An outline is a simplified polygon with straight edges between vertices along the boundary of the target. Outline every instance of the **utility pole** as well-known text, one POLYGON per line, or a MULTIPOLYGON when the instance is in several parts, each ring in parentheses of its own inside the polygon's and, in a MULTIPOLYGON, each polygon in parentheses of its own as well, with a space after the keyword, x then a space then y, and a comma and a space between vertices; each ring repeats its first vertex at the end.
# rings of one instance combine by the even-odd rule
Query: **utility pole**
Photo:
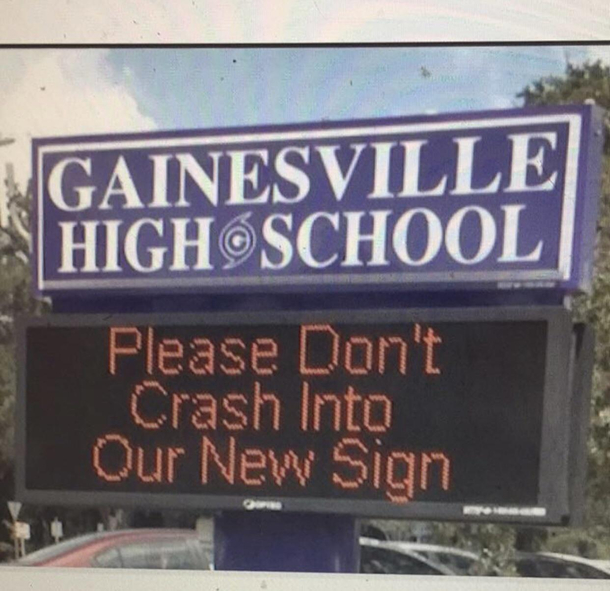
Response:
POLYGON ((17 535, 17 521, 22 505, 20 502, 14 501, 7 501, 8 508, 12 519, 12 535, 14 543, 14 552, 15 560, 19 559, 19 541, 17 535))

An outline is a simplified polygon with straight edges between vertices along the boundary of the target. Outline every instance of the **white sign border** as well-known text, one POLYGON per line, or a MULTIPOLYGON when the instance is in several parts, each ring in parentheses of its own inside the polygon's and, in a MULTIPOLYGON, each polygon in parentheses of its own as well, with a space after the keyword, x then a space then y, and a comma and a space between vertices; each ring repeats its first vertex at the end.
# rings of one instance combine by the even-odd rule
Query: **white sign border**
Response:
POLYGON ((147 139, 71 142, 41 146, 38 150, 37 175, 38 197, 37 244, 37 287, 41 292, 50 289, 82 290, 124 288, 168 287, 175 286, 187 288, 213 286, 257 286, 272 285, 279 286, 315 284, 354 284, 424 282, 437 282, 445 280, 458 280, 472 283, 486 281, 553 281, 570 279, 572 263, 582 117, 578 112, 564 114, 517 116, 449 121, 323 129, 312 129, 293 131, 267 131, 218 135, 147 139), (121 149, 125 150, 156 147, 171 148, 186 146, 321 139, 365 135, 377 136, 438 131, 464 130, 508 126, 549 124, 550 123, 568 123, 568 130, 558 263, 554 270, 516 271, 479 271, 415 273, 325 274, 239 277, 139 278, 45 280, 44 275, 44 194, 42 164, 44 155, 59 152, 121 149))

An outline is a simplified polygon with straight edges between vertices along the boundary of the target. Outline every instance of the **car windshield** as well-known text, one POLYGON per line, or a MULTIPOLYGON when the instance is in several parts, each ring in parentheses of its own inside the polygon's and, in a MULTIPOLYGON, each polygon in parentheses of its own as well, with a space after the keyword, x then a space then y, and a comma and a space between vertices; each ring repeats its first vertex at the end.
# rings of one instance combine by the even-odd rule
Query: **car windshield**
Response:
POLYGON ((587 578, 606 579, 610 578, 610 574, 603 571, 592 566, 574 561, 553 558, 542 556, 529 556, 524 557, 517 561, 516 568, 520 575, 526 577, 565 578, 587 578))
POLYGON ((361 549, 361 572, 368 574, 430 574, 435 575, 442 574, 439 569, 435 568, 421 559, 389 549, 363 546, 361 549))

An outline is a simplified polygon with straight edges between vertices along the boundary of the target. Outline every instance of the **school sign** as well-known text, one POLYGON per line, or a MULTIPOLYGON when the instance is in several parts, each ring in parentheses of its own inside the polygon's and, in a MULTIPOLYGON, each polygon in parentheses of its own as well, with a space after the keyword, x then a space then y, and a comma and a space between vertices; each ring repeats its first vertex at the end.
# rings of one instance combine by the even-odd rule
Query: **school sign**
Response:
POLYGON ((597 206, 602 135, 600 109, 573 106, 530 110, 511 110, 360 121, 172 132, 35 139, 32 146, 35 175, 35 219, 33 227, 36 289, 41 293, 112 291, 138 293, 197 290, 220 292, 331 289, 499 289, 525 288, 571 290, 586 289, 590 279, 597 206))

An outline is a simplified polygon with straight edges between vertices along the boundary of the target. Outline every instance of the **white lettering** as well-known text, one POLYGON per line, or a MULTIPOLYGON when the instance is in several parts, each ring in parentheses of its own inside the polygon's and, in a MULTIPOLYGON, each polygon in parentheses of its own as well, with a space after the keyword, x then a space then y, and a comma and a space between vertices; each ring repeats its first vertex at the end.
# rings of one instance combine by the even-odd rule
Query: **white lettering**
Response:
POLYGON ((480 188, 473 188, 472 183, 473 179, 474 161, 474 150, 475 144, 481 140, 481 137, 460 137, 453 140, 458 146, 456 172, 456 182, 455 187, 450 194, 459 195, 489 193, 497 193, 501 179, 501 172, 497 173, 492 181, 487 186, 480 188))
POLYGON ((531 139, 541 139, 547 142, 552 150, 556 150, 557 138, 557 133, 526 133, 524 134, 516 134, 508 136, 512 143, 512 153, 511 164, 510 183, 506 190, 508 192, 531 191, 550 191, 555 187, 558 173, 555 171, 544 180, 537 184, 527 185, 527 175, 529 167, 534 168, 540 178, 544 171, 544 160, 545 148, 541 145, 534 156, 529 157, 529 147, 531 139))
POLYGON ((150 263, 147 267, 140 262, 138 251, 138 242, 141 229, 145 226, 151 226, 156 232, 159 237, 163 237, 163 221, 160 219, 143 218, 136 221, 129 229, 126 234, 125 241, 125 255, 128 262, 133 269, 143 273, 148 273, 160 270, 163 266, 164 256, 167 249, 164 247, 151 247, 147 249, 150 256, 150 263))
POLYGON ((389 209, 370 212, 371 217, 373 218, 373 228, 371 234, 363 234, 361 231, 361 221, 365 214, 363 211, 349 212, 343 213, 347 221, 345 260, 340 264, 343 266, 362 266, 363 262, 359 259, 360 245, 364 242, 370 242, 372 246, 372 251, 370 260, 366 265, 371 265, 380 266, 389 264, 386 258, 386 239, 387 221, 389 216, 392 212, 389 209))
POLYGON ((148 207, 155 208, 168 208, 172 206, 167 199, 168 193, 167 189, 168 165, 168 161, 172 159, 172 156, 168 154, 157 154, 148 157, 153 163, 153 198, 148 207))
POLYGON ((259 176, 260 162, 253 161, 251 167, 246 171, 247 158, 259 158, 265 166, 268 164, 268 150, 250 150, 248 151, 228 151, 231 161, 230 194, 227 204, 232 205, 255 204, 266 203, 268 199, 270 191, 270 186, 265 187, 259 194, 245 199, 246 184, 250 184, 255 193, 259 188, 259 176))
POLYGON ((320 155, 328 178, 332 188, 336 201, 340 203, 353 174, 362 152, 367 144, 351 144, 350 147, 354 152, 346 173, 344 175, 339 164, 337 156, 338 145, 326 146, 318 146, 316 149, 320 155))
POLYGON ((447 180, 447 175, 444 175, 436 186, 429 190, 419 190, 420 164, 422 147, 429 142, 426 140, 413 140, 400 143, 404 148, 404 156, 403 187, 398 197, 411 197, 434 196, 442 195, 445 191, 447 180))
POLYGON ((479 263, 487 257, 493 248, 496 240, 496 226, 493 217, 488 211, 481 207, 475 206, 469 206, 456 211, 450 219, 446 229, 445 244, 448 252, 453 259, 462 264, 469 265, 479 263), (481 230, 481 236, 477 253, 471 258, 467 258, 463 255, 460 241, 463 219, 470 213, 474 213, 479 217, 481 230))
POLYGON ((144 208, 139 196, 132 177, 124 157, 120 156, 117 160, 116 164, 105 194, 99 207, 100 210, 104 210, 113 209, 108 200, 115 195, 120 195, 124 197, 124 209, 139 209, 144 208), (119 185, 115 186, 118 180, 119 185))
POLYGON ((541 239, 535 248, 527 255, 517 255, 517 245, 519 233, 519 221, 521 211, 525 209, 527 205, 521 204, 507 205, 501 207, 504 211, 504 234, 502 256, 497 260, 500 262, 534 262, 540 260, 543 244, 541 239))
POLYGON ((261 268, 266 269, 280 269, 284 268, 291 262, 293 255, 293 246, 291 240, 273 228, 274 220, 282 221, 288 230, 292 230, 292 225, 293 221, 292 214, 285 215, 281 214, 275 214, 268 217, 263 224, 262 229, 263 240, 281 254, 281 260, 278 262, 272 262, 264 248, 261 253, 261 268))
POLYGON ((120 220, 107 220, 102 223, 106 229, 106 263, 102 270, 104 272, 120 272, 122 269, 119 264, 119 247, 118 230, 123 221, 120 220))
POLYGON ((91 207, 93 193, 96 186, 87 186, 73 187, 78 198, 76 205, 69 205, 65 199, 62 188, 65 169, 70 165, 78 165, 87 175, 91 175, 91 159, 68 158, 61 161, 54 166, 49 176, 48 187, 49 195, 52 201, 60 210, 73 212, 86 210, 91 207))
POLYGON ((87 221, 81 222, 84 232, 84 238, 82 242, 76 242, 74 235, 78 222, 58 222, 61 229, 62 261, 58 272, 63 273, 75 273, 77 270, 74 264, 74 255, 75 251, 80 250, 84 251, 84 264, 81 269, 82 272, 94 272, 99 270, 96 264, 97 228, 99 225, 99 221, 87 221))
POLYGON ((213 180, 190 153, 176 155, 180 165, 179 198, 175 205, 179 207, 187 207, 190 205, 186 199, 186 182, 187 174, 195 183, 213 206, 218 206, 218 198, 219 160, 222 152, 211 152, 207 155, 211 157, 213 164, 213 180))
POLYGON ((442 225, 440 219, 431 210, 423 208, 415 208, 405 212, 396 223, 393 234, 393 247, 396 254, 401 261, 410 266, 421 266, 427 264, 436 257, 442 245, 443 233, 442 225), (426 221, 427 231, 427 237, 426 248, 422 255, 417 259, 412 258, 408 249, 408 233, 410 224, 412 220, 417 215, 422 215, 426 221))
POLYGON ((198 270, 209 270, 213 268, 210 262, 210 231, 214 218, 194 218, 193 220, 197 226, 197 235, 195 239, 187 239, 187 228, 191 221, 189 218, 175 218, 171 220, 174 229, 174 245, 173 260, 170 270, 183 271, 191 269, 198 270), (197 253, 196 262, 194 266, 190 266, 186 264, 186 248, 195 248, 197 253))
POLYGON ((287 155, 292 152, 300 155, 304 163, 308 165, 310 154, 309 147, 304 148, 288 147, 281 150, 277 155, 275 161, 275 167, 278 174, 283 178, 297 187, 297 194, 293 197, 289 197, 282 193, 278 185, 274 185, 273 189, 272 198, 274 203, 296 203, 302 201, 308 193, 310 189, 310 181, 309 177, 304 171, 288 162, 286 159, 287 155))
POLYGON ((327 219, 335 230, 339 230, 339 213, 332 214, 325 212, 317 212, 305 218, 298 232, 297 239, 297 250, 301 259, 311 268, 324 268, 330 266, 337 260, 338 256, 336 253, 328 258, 324 261, 319 261, 314 258, 311 247, 311 237, 314 223, 320 219, 327 219))
POLYGON ((390 161, 392 148, 398 144, 394 142, 379 142, 370 144, 375 151, 374 176, 374 186, 372 192, 367 196, 370 198, 390 198, 395 196, 390 190, 390 161))

